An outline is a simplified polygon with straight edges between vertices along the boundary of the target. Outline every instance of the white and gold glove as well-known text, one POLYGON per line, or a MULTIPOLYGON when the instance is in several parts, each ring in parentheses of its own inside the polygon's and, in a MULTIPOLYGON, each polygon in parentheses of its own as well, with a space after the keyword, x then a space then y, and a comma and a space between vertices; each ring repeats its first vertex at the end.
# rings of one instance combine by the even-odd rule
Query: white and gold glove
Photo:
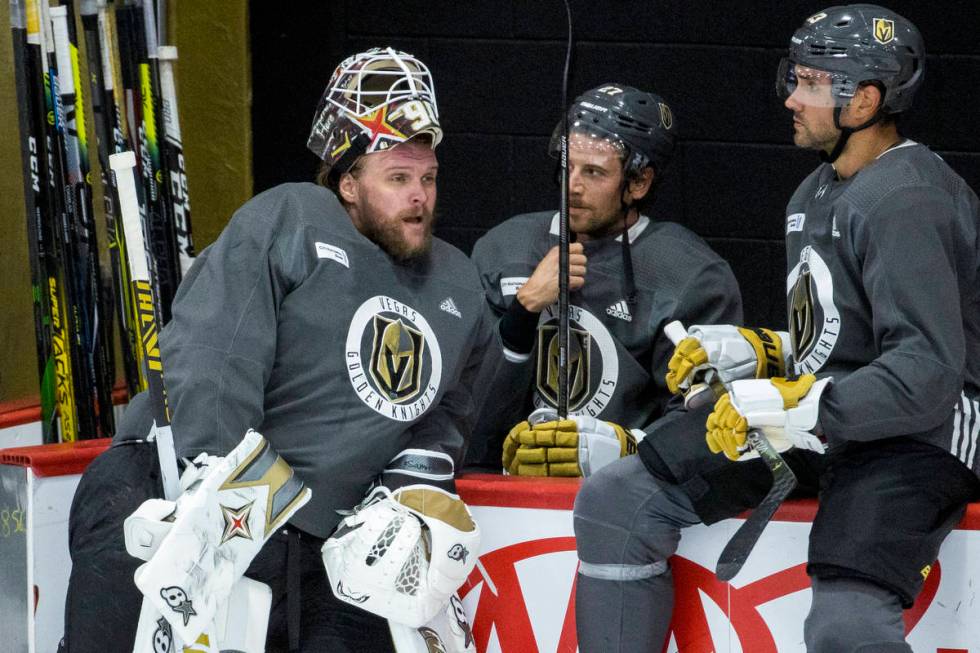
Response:
POLYGON ((636 443, 646 435, 640 429, 627 429, 611 422, 602 421, 588 416, 571 416, 564 420, 558 420, 555 411, 550 408, 542 408, 533 412, 528 419, 515 426, 506 437, 503 447, 503 468, 512 475, 529 476, 563 476, 568 477, 589 476, 614 460, 636 452, 636 443))
POLYGON ((760 328, 745 328, 728 325, 696 325, 689 328, 686 337, 678 343, 668 365, 666 380, 668 389, 675 394, 687 390, 697 378, 709 383, 719 381, 727 386, 733 380, 750 378, 763 379, 785 375, 786 362, 791 350, 788 334, 760 328))
POLYGON ((750 452, 746 444, 747 432, 755 427, 761 430, 779 452, 796 447, 824 453, 824 445, 820 438, 812 432, 817 423, 820 396, 833 379, 829 377, 818 381, 811 373, 792 381, 782 378, 733 381, 731 390, 718 400, 706 423, 706 439, 709 449, 714 453, 723 452, 730 460, 747 460, 757 456, 754 451, 750 452))

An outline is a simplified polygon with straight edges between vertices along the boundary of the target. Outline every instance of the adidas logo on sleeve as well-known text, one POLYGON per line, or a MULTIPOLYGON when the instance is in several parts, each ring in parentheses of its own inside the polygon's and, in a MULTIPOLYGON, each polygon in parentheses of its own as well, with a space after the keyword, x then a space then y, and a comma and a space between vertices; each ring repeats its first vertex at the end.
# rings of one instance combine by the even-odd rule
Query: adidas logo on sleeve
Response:
POLYGON ((444 311, 459 318, 462 318, 462 314, 458 309, 451 297, 446 297, 440 304, 439 308, 444 311))
POLYGON ((633 317, 629 309, 628 303, 624 300, 620 300, 620 301, 606 308, 606 313, 609 315, 628 322, 632 321, 633 317))

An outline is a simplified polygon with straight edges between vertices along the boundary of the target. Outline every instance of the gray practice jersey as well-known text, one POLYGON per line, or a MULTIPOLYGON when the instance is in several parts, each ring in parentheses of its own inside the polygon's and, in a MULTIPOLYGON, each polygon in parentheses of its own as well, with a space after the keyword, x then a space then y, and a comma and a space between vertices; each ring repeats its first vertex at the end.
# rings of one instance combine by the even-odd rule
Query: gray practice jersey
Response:
POLYGON ((944 448, 976 470, 977 438, 980 426, 977 401, 980 382, 980 245, 978 199, 961 178, 925 146, 907 140, 883 154, 851 178, 839 181, 831 165, 821 165, 801 184, 788 205, 786 224, 789 320, 797 372, 834 377, 834 383, 821 398, 820 423, 832 443, 835 439, 866 441, 903 435, 944 448))
POLYGON ((203 251, 180 287, 173 308, 173 319, 162 332, 161 343, 178 455, 192 458, 200 452, 222 455, 238 444, 248 427, 260 431, 312 490, 312 500, 291 519, 296 526, 319 537, 328 536, 339 520, 336 510, 355 507, 386 464, 402 449, 419 448, 449 453, 459 463, 470 427, 472 404, 469 388, 492 330, 482 288, 473 264, 455 248, 435 238, 429 256, 411 265, 396 265, 388 255, 354 228, 348 215, 330 190, 311 184, 288 184, 266 191, 242 206, 214 244, 203 251))
MULTIPOLYGON (((685 325, 722 323, 741 324, 742 314, 740 291, 728 264, 694 234, 676 223, 653 222, 644 215, 628 230, 637 298, 633 305, 627 301, 621 236, 585 242, 587 269, 585 286, 570 296, 569 412, 599 417, 628 427, 643 428, 661 415, 670 397, 665 381, 666 365, 674 348, 661 329, 672 320, 682 320, 685 325)), ((557 402, 557 305, 540 313, 536 343, 530 354, 520 355, 506 349, 498 335, 489 351, 479 387, 488 394, 475 427, 474 447, 488 441, 490 453, 477 456, 499 464, 499 444, 510 428, 527 417, 532 409, 557 402)), ((516 216, 489 231, 475 246, 472 257, 479 270, 489 303, 498 317, 506 312, 521 287, 548 251, 558 243, 557 215, 550 211, 516 216)))

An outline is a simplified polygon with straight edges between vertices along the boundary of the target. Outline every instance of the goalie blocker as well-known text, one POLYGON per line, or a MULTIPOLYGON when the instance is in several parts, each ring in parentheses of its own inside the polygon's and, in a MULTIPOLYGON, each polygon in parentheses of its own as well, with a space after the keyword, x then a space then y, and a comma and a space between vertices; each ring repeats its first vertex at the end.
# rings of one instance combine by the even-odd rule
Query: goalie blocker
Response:
POLYGON ((201 633, 212 629, 215 617, 226 608, 234 585, 243 575, 268 538, 310 499, 311 492, 295 475, 290 467, 257 432, 250 430, 239 445, 224 457, 201 455, 184 472, 186 489, 175 502, 153 499, 147 501, 123 524, 127 549, 134 556, 148 561, 136 571, 135 580, 141 592, 163 616, 184 643, 194 643, 201 633))

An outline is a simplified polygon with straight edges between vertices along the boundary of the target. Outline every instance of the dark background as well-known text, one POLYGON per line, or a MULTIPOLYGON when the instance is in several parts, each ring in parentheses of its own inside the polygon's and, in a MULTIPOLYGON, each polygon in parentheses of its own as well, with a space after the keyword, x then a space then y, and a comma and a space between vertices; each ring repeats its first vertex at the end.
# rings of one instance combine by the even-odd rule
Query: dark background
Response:
MULTIPOLYGON (((517 213, 558 207, 553 162, 546 153, 548 136, 561 115, 561 75, 564 61, 566 17, 560 0, 451 2, 412 0, 376 3, 336 0, 326 3, 273 3, 251 2, 253 86, 254 180, 256 193, 280 182, 311 179, 317 160, 304 147, 313 111, 332 70, 344 56, 370 47, 390 45, 416 55, 429 65, 434 77, 445 139, 438 152, 441 164, 438 235, 468 252, 477 238, 490 227, 517 213)), ((666 175, 650 217, 679 222, 693 229, 730 262, 741 285, 748 324, 785 328, 783 224, 785 204, 798 183, 817 163, 816 154, 793 148, 791 117, 774 94, 775 70, 792 33, 806 17, 827 6, 826 2, 740 0, 721 3, 692 0, 571 0, 576 42, 569 98, 603 82, 620 82, 660 93, 673 108, 683 142, 666 175)), ((903 132, 938 151, 976 190, 980 188, 980 1, 929 2, 901 0, 887 5, 917 24, 925 39, 928 55, 926 80, 903 132)))

